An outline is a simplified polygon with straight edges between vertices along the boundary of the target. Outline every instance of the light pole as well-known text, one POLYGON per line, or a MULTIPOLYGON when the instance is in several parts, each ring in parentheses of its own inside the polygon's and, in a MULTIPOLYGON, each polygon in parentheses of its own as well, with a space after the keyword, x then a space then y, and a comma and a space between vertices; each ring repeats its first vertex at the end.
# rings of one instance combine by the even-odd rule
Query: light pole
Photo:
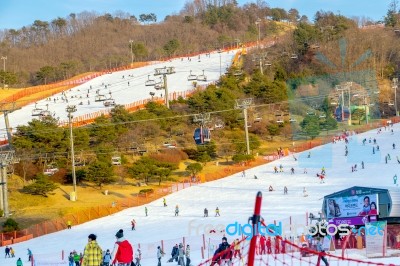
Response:
POLYGON ((394 100, 395 110, 396 116, 399 116, 397 108, 397 92, 398 82, 398 78, 393 78, 393 84, 392 88, 394 89, 394 100))
POLYGON ((129 40, 131 53, 131 67, 133 64, 133 58, 134 60, 133 56, 134 58, 133 51, 133 43, 134 41, 133 40, 129 40))
POLYGON ((258 27, 258 31, 257 46, 259 50, 260 48, 260 28, 261 20, 262 19, 258 18, 255 23, 258 27))
POLYGON ((220 78, 222 76, 221 63, 221 53, 223 52, 222 49, 218 49, 219 57, 220 68, 219 66, 220 78))
POLYGON ((68 105, 66 108, 66 110, 68 114, 69 123, 70 135, 70 142, 71 156, 72 168, 73 188, 73 193, 70 198, 71 201, 76 201, 77 199, 76 180, 75 166, 74 155, 74 144, 73 140, 72 123, 72 117, 73 119, 72 113, 77 111, 76 106, 74 105, 68 105))
POLYGON ((7 59, 7 57, 6 56, 2 56, 1 58, 3 61, 3 89, 5 89, 5 79, 6 73, 5 75, 6 67, 5 62, 7 59))

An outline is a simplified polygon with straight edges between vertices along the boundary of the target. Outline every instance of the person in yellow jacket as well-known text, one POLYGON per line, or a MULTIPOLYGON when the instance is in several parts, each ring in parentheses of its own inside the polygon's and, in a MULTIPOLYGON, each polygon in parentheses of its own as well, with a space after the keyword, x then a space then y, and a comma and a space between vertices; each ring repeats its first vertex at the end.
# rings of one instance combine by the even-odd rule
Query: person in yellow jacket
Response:
POLYGON ((96 241, 97 237, 96 235, 92 234, 91 233, 88 237, 88 242, 86 246, 85 247, 81 266, 100 266, 102 262, 102 250, 101 248, 96 241))
POLYGON ((240 250, 241 250, 240 243, 239 239, 236 239, 233 243, 234 253, 233 255, 235 259, 238 255, 239 259, 241 259, 241 255, 240 250))

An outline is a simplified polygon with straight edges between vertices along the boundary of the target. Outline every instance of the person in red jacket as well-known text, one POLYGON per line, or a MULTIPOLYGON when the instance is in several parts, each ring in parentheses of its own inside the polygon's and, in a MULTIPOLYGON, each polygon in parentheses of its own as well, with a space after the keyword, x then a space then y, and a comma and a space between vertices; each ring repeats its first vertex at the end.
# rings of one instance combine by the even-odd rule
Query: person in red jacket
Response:
POLYGON ((269 236, 266 242, 267 250, 268 255, 269 254, 273 253, 272 252, 271 246, 272 246, 271 238, 269 236))
POLYGON ((116 234, 117 242, 116 240, 112 254, 112 265, 121 266, 130 266, 133 259, 134 258, 132 245, 125 239, 124 238, 123 231, 121 228, 116 234))
POLYGON ((262 254, 266 254, 266 240, 267 242, 265 235, 262 235, 260 239, 260 252, 261 256, 262 254))
POLYGON ((280 247, 279 238, 277 237, 275 237, 275 254, 279 254, 280 252, 280 247))

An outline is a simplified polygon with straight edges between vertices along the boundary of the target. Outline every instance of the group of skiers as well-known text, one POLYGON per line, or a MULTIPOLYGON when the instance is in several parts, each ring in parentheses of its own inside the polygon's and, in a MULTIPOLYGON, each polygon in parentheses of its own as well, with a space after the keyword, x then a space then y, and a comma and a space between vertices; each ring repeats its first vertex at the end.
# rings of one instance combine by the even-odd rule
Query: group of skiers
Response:
POLYGON ((191 245, 187 244, 186 249, 182 243, 178 244, 180 245, 176 244, 173 248, 171 254, 171 258, 167 261, 169 262, 173 262, 174 260, 181 266, 190 266, 191 259, 190 258, 190 246, 191 245), (185 258, 186 256, 186 260, 185 262, 185 258))
POLYGON ((94 234, 90 234, 88 237, 88 242, 84 248, 84 252, 79 254, 75 251, 70 252, 68 259, 69 263, 69 266, 108 266, 112 265, 125 266, 129 266, 133 265, 138 266, 140 265, 141 257, 141 252, 138 248, 134 256, 133 248, 129 241, 124 238, 124 233, 121 228, 115 235, 116 239, 112 252, 108 249, 104 252, 97 242, 97 236, 94 234))

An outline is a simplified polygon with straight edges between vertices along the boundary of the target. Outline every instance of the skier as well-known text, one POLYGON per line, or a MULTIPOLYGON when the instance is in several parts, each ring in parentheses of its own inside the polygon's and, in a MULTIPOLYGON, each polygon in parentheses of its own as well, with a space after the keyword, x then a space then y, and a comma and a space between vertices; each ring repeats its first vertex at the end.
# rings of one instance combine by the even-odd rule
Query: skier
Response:
POLYGON ((136 266, 141 266, 140 262, 141 260, 141 254, 142 256, 141 251, 138 247, 136 254, 135 255, 136 266))
POLYGON ((111 250, 107 249, 105 254, 103 258, 103 266, 109 266, 112 258, 110 252, 110 251, 111 250))
POLYGON ((254 179, 258 179, 256 175, 254 175, 254 179))
POLYGON ((208 217, 208 210, 206 207, 204 210, 204 217, 208 217))
POLYGON ((283 173, 283 167, 281 163, 279 167, 281 173, 282 171, 283 173))
POLYGON ((218 216, 220 216, 220 211, 218 207, 216 207, 215 213, 215 217, 218 216))
POLYGON ((178 259, 177 255, 178 253, 178 244, 176 244, 173 248, 171 254, 171 259, 167 262, 172 262, 174 259, 177 263, 178 259))
POLYGON ((398 156, 396 156, 397 161, 400 165, 400 160, 398 156))
POLYGON ((135 227, 136 221, 133 219, 132 218, 131 225, 132 230, 135 230, 135 227))
POLYGON ((187 244, 186 251, 185 250, 186 262, 186 266, 190 266, 190 261, 191 263, 190 256, 190 248, 189 244, 187 244))
POLYGON ((375 154, 375 147, 373 147, 372 153, 375 154))
POLYGON ((148 214, 148 210, 146 206, 145 208, 145 215, 147 218, 148 214))
POLYGON ((271 184, 269 187, 269 192, 272 192, 273 190, 273 188, 271 184))
POLYGON ((278 173, 278 169, 275 165, 274 168, 274 173, 278 173))
POLYGON ((167 206, 166 201, 165 197, 164 199, 163 197, 163 204, 165 208, 167 206))
POLYGON ((390 154, 387 154, 388 160, 391 160, 391 158, 390 154))
POLYGON ((396 173, 393 177, 393 179, 394 185, 398 186, 397 181, 397 175, 396 173))
POLYGON ((288 194, 288 190, 286 186, 284 188, 284 194, 288 194))
POLYGON ((21 258, 19 258, 16 263, 17 266, 23 266, 23 264, 21 258))
POLYGON ((72 223, 69 219, 67 222, 67 228, 70 229, 71 229, 72 225, 72 223))
POLYGON ((303 189, 303 196, 306 197, 308 196, 308 194, 305 187, 303 189))
POLYGON ((175 210, 175 216, 178 216, 179 214, 179 207, 180 206, 176 205, 175 210))
POLYGON ((307 158, 310 158, 311 156, 311 152, 309 152, 307 158))
POLYGON ((10 254, 10 248, 7 246, 6 245, 5 252, 5 259, 8 255, 9 259, 11 257, 10 254))
POLYGON ((184 248, 182 243, 179 244, 178 253, 178 265, 183 266, 185 266, 184 258, 185 254, 184 248))
POLYGON ((318 240, 317 247, 317 251, 321 252, 320 253, 318 257, 318 262, 321 258, 322 260, 322 261, 326 264, 324 265, 329 266, 329 264, 325 256, 325 251, 322 246, 321 239, 319 242, 318 240))
POLYGON ((325 169, 323 166, 321 170, 321 175, 325 175, 326 174, 325 169))
POLYGON ((294 168, 292 166, 291 170, 291 174, 294 174, 294 168))
POLYGON ((362 160, 361 165, 362 169, 364 169, 364 162, 362 160))
POLYGON ((241 255, 240 248, 241 250, 240 246, 240 242, 238 238, 234 241, 233 246, 234 244, 234 253, 233 255, 235 259, 238 255, 239 259, 241 259, 241 255))
POLYGON ((161 266, 161 259, 162 257, 165 253, 162 251, 160 246, 157 247, 157 252, 158 266, 161 266))
POLYGON ((245 174, 245 170, 243 170, 242 173, 242 177, 243 177, 247 176, 245 174))
POLYGON ((32 257, 32 252, 29 248, 27 249, 28 253, 27 256, 28 254, 28 261, 31 261, 32 257))
POLYGON ((302 173, 307 174, 307 168, 304 168, 304 172, 302 173))
POLYGON ((377 147, 377 151, 381 150, 380 149, 378 144, 377 147))

